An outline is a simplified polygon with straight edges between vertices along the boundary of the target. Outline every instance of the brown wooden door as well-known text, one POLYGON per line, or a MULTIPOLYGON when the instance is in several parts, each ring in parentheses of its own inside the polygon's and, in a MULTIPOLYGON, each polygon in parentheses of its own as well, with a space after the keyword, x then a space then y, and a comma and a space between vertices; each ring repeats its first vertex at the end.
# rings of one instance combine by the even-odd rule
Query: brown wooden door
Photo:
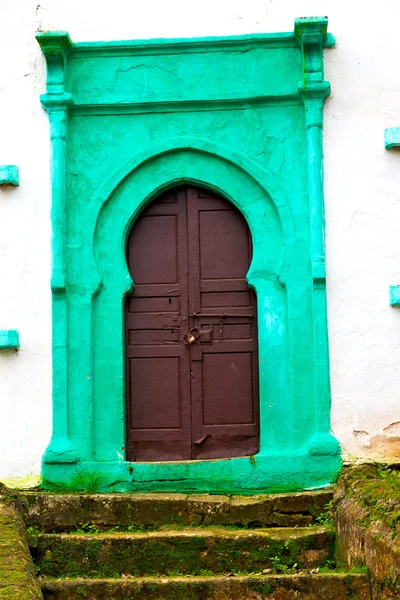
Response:
POLYGON ((169 190, 145 209, 130 233, 127 248, 128 266, 135 285, 133 294, 126 303, 126 386, 127 408, 127 459, 131 461, 157 461, 219 458, 251 455, 258 452, 259 442, 257 343, 257 327, 255 295, 248 287, 245 277, 251 260, 251 241, 249 229, 243 217, 231 203, 208 191, 191 187, 169 190), (196 340, 187 339, 190 332, 196 340))

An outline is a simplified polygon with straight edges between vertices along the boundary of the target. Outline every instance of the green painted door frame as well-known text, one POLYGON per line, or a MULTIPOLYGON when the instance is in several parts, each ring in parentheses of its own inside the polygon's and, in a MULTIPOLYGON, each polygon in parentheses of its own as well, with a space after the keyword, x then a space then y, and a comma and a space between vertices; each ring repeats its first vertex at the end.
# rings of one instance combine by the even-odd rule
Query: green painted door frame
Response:
POLYGON ((325 286, 322 145, 323 104, 331 89, 323 74, 323 47, 333 44, 325 18, 296 19, 294 33, 255 35, 238 37, 73 44, 66 32, 39 33, 37 37, 47 61, 47 89, 41 100, 50 117, 52 146, 53 302, 53 435, 43 460, 43 482, 47 486, 98 491, 200 491, 242 493, 293 490, 322 486, 334 480, 340 467, 339 445, 330 433, 330 398, 325 286), (255 252, 247 278, 258 299, 260 418, 260 452, 255 457, 164 463, 129 463, 125 460, 124 301, 133 288, 124 253, 128 233, 143 208, 161 192, 178 184, 192 184, 211 189, 231 201, 242 212, 250 227, 255 252))

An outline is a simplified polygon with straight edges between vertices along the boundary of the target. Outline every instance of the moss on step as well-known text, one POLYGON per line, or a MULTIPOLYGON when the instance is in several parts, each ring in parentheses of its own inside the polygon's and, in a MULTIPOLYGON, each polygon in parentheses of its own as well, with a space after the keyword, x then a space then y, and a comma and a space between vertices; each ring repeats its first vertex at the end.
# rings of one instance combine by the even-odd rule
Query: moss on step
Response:
POLYGON ((338 559, 348 568, 360 566, 366 566, 369 570, 371 577, 373 597, 377 599, 394 597, 400 594, 400 476, 398 469, 378 464, 368 464, 346 468, 342 472, 332 505, 337 533, 337 545, 338 559))
POLYGON ((289 600, 300 600, 370 600, 368 579, 366 575, 347 575, 332 573, 333 574, 268 576, 204 577, 145 578, 135 579, 130 578, 111 580, 71 580, 43 581, 42 585, 45 599, 60 600, 70 600, 80 598, 87 600, 156 600, 289 600))
POLYGON ((1 484, 0 485, 0 600, 38 600, 42 598, 41 590, 35 576, 34 569, 26 538, 24 521, 18 509, 18 498, 1 484))
POLYGON ((242 530, 234 531, 216 527, 208 528, 129 534, 118 533, 93 535, 55 534, 39 534, 37 564, 42 574, 52 576, 80 576, 113 577, 122 573, 136 576, 161 574, 165 575, 180 574, 201 575, 205 573, 248 572, 259 572, 266 568, 290 568, 296 565, 300 567, 317 566, 332 558, 333 550, 333 533, 330 529, 319 527, 302 529, 242 530))
POLYGON ((82 526, 92 526, 99 530, 109 530, 117 527, 122 530, 134 527, 149 529, 156 529, 165 525, 211 525, 253 527, 291 527, 315 524, 332 497, 333 492, 332 487, 324 490, 291 494, 259 495, 253 496, 215 496, 209 495, 157 494, 52 494, 33 492, 25 492, 21 494, 29 509, 28 525, 46 532, 62 532, 73 531, 82 526))

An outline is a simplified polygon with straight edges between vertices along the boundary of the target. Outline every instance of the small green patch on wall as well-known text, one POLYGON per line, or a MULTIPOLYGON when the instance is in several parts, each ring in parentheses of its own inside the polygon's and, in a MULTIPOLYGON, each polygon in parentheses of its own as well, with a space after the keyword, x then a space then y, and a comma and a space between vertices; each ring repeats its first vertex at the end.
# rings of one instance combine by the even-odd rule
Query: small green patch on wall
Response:
POLYGON ((246 493, 295 490, 326 485, 335 479, 340 467, 339 445, 330 433, 330 397, 325 288, 322 146, 323 104, 331 89, 323 74, 323 47, 332 45, 325 18, 296 19, 294 33, 253 35, 234 37, 73 44, 66 32, 39 33, 37 37, 47 62, 47 91, 40 99, 50 118, 52 147, 53 299, 53 437, 43 459, 43 483, 44 487, 97 491, 200 491, 246 493), (253 240, 253 259, 246 279, 257 295, 259 348, 260 451, 255 457, 158 463, 128 463, 125 458, 124 301, 134 288, 125 259, 126 238, 143 208, 163 191, 180 184, 206 187, 232 202, 246 218, 253 240))
POLYGON ((13 165, 0 165, 0 186, 19 186, 19 170, 17 166, 13 165))
POLYGON ((9 349, 18 350, 19 348, 19 334, 18 330, 0 330, 0 349, 11 350, 9 349))

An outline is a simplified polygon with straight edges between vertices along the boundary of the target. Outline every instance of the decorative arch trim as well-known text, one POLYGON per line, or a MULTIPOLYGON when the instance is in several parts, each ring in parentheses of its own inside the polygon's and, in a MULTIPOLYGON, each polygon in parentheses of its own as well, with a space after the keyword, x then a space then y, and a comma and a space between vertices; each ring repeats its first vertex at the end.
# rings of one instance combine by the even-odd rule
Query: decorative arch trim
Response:
MULTIPOLYGON (((288 240, 285 245, 281 244, 279 251, 280 260, 274 266, 274 271, 280 275, 289 268, 290 256, 294 252, 295 230, 293 215, 285 198, 280 198, 278 183, 270 176, 257 171, 257 167, 240 155, 207 143, 187 139, 169 141, 161 147, 152 147, 146 156, 136 157, 130 161, 116 174, 107 183, 99 196, 101 207, 98 212, 93 238, 93 249, 97 248, 96 238, 109 210, 115 210, 115 206, 121 197, 120 188, 125 187, 135 194, 135 201, 130 203, 130 212, 119 238, 120 246, 125 249, 126 238, 136 218, 147 204, 166 189, 185 183, 206 187, 230 200, 242 213, 247 221, 253 236, 258 234, 261 243, 264 233, 259 230, 266 221, 266 211, 269 210, 273 215, 275 234, 288 240), (149 186, 143 185, 138 192, 136 184, 138 178, 149 182, 149 186), (239 192, 239 180, 242 184, 243 197, 239 192), (263 204, 257 202, 258 197, 263 198, 263 204), (268 192, 269 188, 274 191, 274 195, 268 192), (236 190, 233 183, 237 182, 236 190)), ((250 270, 250 275, 259 271, 256 259, 250 270)), ((255 242, 256 251, 263 245, 255 242)), ((127 202, 123 202, 123 206, 127 207, 127 202)), ((125 189, 122 194, 128 195, 125 189)), ((265 272, 265 264, 261 271, 265 272)))
POLYGON ((48 65, 47 93, 40 98, 50 117, 52 146, 53 300, 53 437, 43 459, 44 485, 101 491, 203 491, 241 493, 293 490, 324 485, 334 480, 340 466, 339 443, 330 435, 330 404, 325 289, 322 159, 322 113, 329 86, 323 77, 322 47, 332 45, 325 18, 296 20, 294 33, 190 40, 73 44, 66 33, 42 33, 37 36, 48 65), (125 458, 125 413, 123 347, 123 304, 133 285, 126 265, 125 244, 129 230, 144 206, 164 190, 180 183, 200 185, 221 194, 239 208, 247 220, 253 239, 254 255, 247 278, 257 295, 259 342, 260 418, 260 451, 255 457, 167 463, 129 463, 125 458))

